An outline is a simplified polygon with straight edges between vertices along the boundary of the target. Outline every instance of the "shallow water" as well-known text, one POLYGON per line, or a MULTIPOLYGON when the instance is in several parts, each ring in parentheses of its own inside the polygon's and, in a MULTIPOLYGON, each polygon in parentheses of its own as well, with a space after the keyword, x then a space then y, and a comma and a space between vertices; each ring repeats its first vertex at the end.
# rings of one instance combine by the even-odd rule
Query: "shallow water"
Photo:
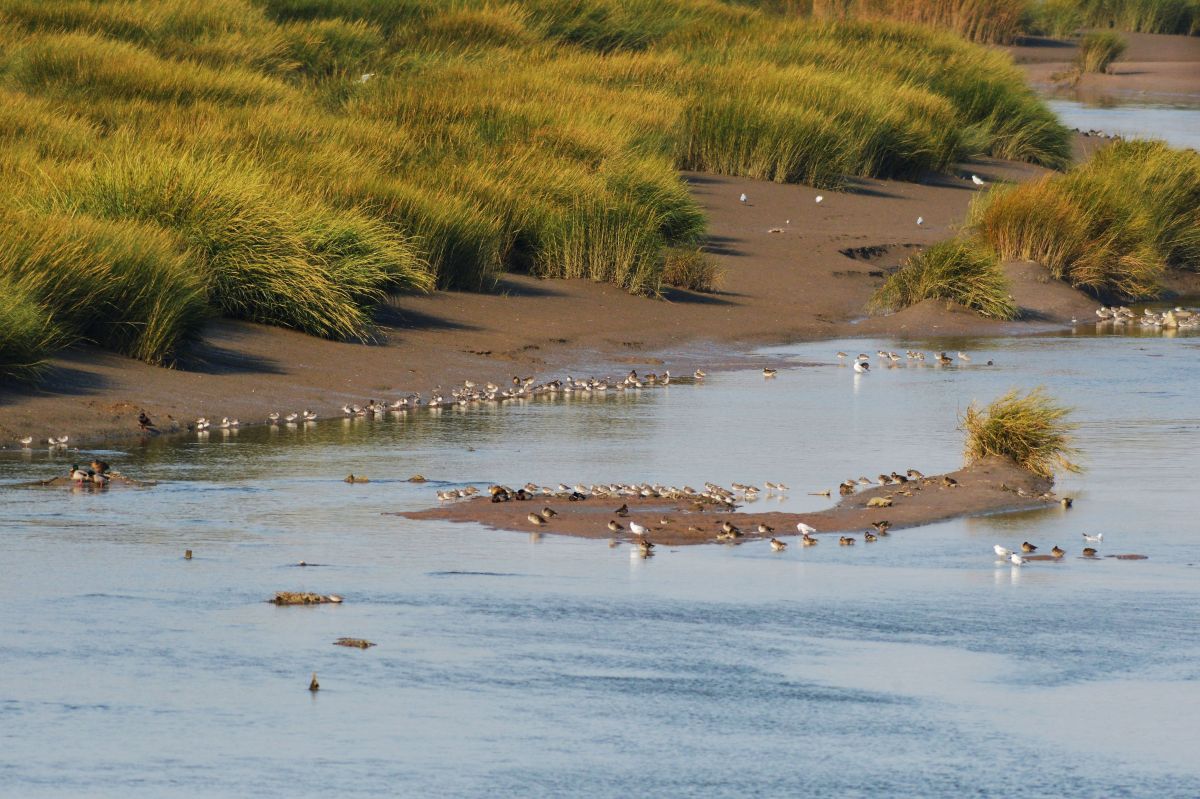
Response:
POLYGON ((1066 99, 1047 99, 1047 103, 1064 125, 1084 131, 1097 130, 1110 135, 1118 135, 1125 138, 1160 139, 1174 147, 1200 149, 1200 105, 1184 105, 1107 103, 1088 103, 1066 99))
MULTIPOLYGON (((1200 791, 1200 727, 1192 710, 1200 704, 1200 561, 1194 467, 1200 444, 1200 339, 1077 336, 1004 340, 836 341, 765 350, 765 360, 785 367, 773 381, 752 370, 711 375, 705 383, 596 399, 540 401, 379 421, 333 421, 134 447, 108 458, 134 476, 167 481, 148 491, 0 490, 6 523, 0 542, 0 796, 757 795, 1196 796, 1200 791), (1060 491, 1078 497, 1074 509, 964 520, 897 532, 879 544, 770 551, 765 543, 673 549, 644 561, 597 541, 508 533, 380 515, 428 505, 445 481, 784 481, 792 491, 757 505, 815 509, 828 501, 808 494, 847 477, 915 467, 931 474, 959 466, 961 439, 955 419, 971 400, 1037 384, 1076 406, 1087 473, 1061 481, 1060 491), (831 355, 909 348, 970 350, 966 367, 882 369, 857 377, 831 355), (990 547, 1026 540, 1071 551, 1061 564, 997 565, 990 547), (341 606, 279 609, 262 601, 279 589, 342 593, 341 606), (1078 560, 1083 531, 1105 533, 1102 553, 1138 552, 1149 561, 1078 560), (338 636, 366 637, 379 645, 364 652, 332 646, 338 636), (369 485, 345 485, 347 472, 369 475, 369 485), (432 479, 423 487, 402 481, 416 471, 432 479), (315 697, 305 689, 314 670, 323 686, 315 697)), ((11 484, 64 470, 70 456, 38 452, 0 457, 0 480, 11 484)))

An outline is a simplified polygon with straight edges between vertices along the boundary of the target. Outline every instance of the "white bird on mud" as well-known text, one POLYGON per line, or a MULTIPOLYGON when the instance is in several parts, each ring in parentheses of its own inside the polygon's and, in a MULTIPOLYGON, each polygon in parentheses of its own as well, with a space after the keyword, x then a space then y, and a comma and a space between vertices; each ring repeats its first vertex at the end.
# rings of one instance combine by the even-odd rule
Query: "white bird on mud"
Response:
POLYGON ((629 524, 629 528, 632 533, 639 536, 644 536, 648 532, 648 528, 636 522, 631 521, 629 524))
POLYGON ((803 522, 798 522, 796 526, 797 530, 803 535, 810 535, 817 532, 817 529, 803 522))
POLYGON ((1085 541, 1092 542, 1103 542, 1103 534, 1090 535, 1085 533, 1082 534, 1085 541))
POLYGON ((981 186, 985 185, 985 181, 978 176, 972 173, 971 180, 976 186, 981 186))
POLYGON ((819 204, 823 202, 824 198, 822 195, 818 195, 815 199, 815 203, 819 204))
POLYGON ((1018 566, 1024 565, 1026 563, 1026 559, 1020 555, 1014 553, 1010 555, 1009 559, 1013 565, 1018 566))
POLYGON ((997 544, 993 546, 994 551, 998 558, 1003 559, 1007 559, 1014 553, 1009 549, 997 544))
POLYGON ((924 222, 924 220, 922 216, 918 216, 916 223, 918 226, 922 226, 924 222))
POLYGON ((747 196, 744 192, 740 196, 739 201, 743 204, 747 202, 747 196))

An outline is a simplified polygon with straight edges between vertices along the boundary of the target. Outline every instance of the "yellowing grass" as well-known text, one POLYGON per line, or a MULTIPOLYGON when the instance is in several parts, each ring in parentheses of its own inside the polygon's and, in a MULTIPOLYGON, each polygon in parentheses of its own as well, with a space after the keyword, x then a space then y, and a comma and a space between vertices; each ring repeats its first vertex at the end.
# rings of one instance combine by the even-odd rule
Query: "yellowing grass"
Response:
POLYGON ((1056 471, 1079 472, 1081 468, 1070 459, 1078 453, 1072 444, 1072 433, 1078 426, 1068 421, 1070 409, 1057 403, 1040 387, 1022 396, 1015 388, 984 408, 973 402, 960 420, 966 433, 965 454, 968 463, 990 456, 1000 456, 1011 460, 1023 468, 1043 477, 1052 477, 1056 471))

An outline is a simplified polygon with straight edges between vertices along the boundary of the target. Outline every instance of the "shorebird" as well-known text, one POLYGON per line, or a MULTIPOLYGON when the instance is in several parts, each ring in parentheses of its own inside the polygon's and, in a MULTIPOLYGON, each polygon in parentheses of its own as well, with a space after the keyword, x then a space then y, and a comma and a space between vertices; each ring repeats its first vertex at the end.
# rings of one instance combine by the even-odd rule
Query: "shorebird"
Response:
POLYGON ((819 204, 823 202, 824 198, 822 195, 818 195, 815 197, 815 201, 818 205, 819 204))
POLYGON ((993 546, 993 548, 996 555, 1002 559, 1006 559, 1013 555, 1013 551, 998 544, 993 546))
POLYGON ((696 369, 693 375, 694 379, 699 380, 703 380, 708 374, 700 369, 696 369))
POLYGON ((1065 550, 1056 545, 1052 548, 1051 553, 1054 558, 1062 558, 1065 554, 1065 550))
POLYGON ((307 409, 302 412, 302 416, 305 421, 313 421, 317 419, 318 414, 307 409))
POLYGON ((648 528, 636 522, 632 521, 629 524, 629 528, 632 533, 638 536, 643 536, 648 532, 648 528))
POLYGON ((1090 542, 1103 542, 1103 534, 1090 535, 1085 533, 1081 535, 1085 541, 1090 542))
POLYGON ((774 368, 764 368, 762 371, 764 378, 772 378, 776 376, 778 370, 774 368))
POLYGON ((274 424, 278 422, 281 417, 278 412, 273 411, 268 414, 267 418, 270 423, 274 424))
POLYGON ((919 216, 918 217, 915 223, 919 226, 923 226, 924 221, 923 217, 919 216))
POLYGON ((546 525, 547 521, 544 517, 536 513, 532 512, 527 515, 527 519, 536 526, 546 525))
POLYGON ((770 545, 773 551, 781 552, 787 549, 787 544, 774 537, 770 539, 770 545))
POLYGON ((835 354, 840 361, 844 361, 846 357, 848 357, 847 353, 843 351, 840 351, 835 354))
POLYGON ((1019 555, 1015 553, 1010 555, 1009 559, 1012 564, 1016 566, 1020 566, 1026 564, 1026 559, 1019 555))
POLYGON ((33 440, 33 436, 26 436, 19 441, 23 447, 28 448, 32 444, 33 440))
POLYGON ((760 534, 770 534, 774 532, 774 528, 768 525, 761 523, 757 524, 757 529, 760 534))
POLYGON ((810 535, 817 532, 817 529, 803 522, 798 522, 796 525, 797 530, 803 535, 810 535))
POLYGON ((298 413, 292 412, 294 413, 286 414, 285 421, 289 423, 294 423, 299 417, 298 413))
POLYGON ((744 204, 746 203, 748 199, 746 194, 745 193, 741 193, 739 200, 740 202, 744 204))
POLYGON ((1021 546, 1022 551, 1026 553, 1032 553, 1037 551, 1038 547, 1034 545, 1027 541, 1024 541, 1021 546))
POLYGON ((985 185, 985 181, 978 176, 974 174, 971 175, 971 180, 975 185, 980 186, 985 185))

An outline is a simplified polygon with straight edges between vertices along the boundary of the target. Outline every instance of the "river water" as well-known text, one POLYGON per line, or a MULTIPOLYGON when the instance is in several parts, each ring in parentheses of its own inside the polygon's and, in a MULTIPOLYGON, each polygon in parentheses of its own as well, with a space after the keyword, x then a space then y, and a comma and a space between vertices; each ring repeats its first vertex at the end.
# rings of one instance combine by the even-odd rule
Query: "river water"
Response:
POLYGON ((1200 339, 1078 335, 987 340, 821 342, 763 351, 781 374, 768 381, 756 370, 714 373, 703 383, 601 398, 527 402, 374 421, 339 420, 134 446, 105 456, 130 475, 164 481, 155 488, 92 493, 13 487, 16 483, 61 472, 76 455, 2 453, 0 487, 0 796, 322 796, 1180 796, 1200 795, 1200 638, 1200 503, 1193 480, 1200 443, 1200 339), (1085 472, 1059 483, 1076 505, 1014 516, 967 519, 898 532, 876 544, 771 550, 765 543, 679 548, 644 561, 598 541, 491 531, 469 525, 409 521, 383 512, 426 507, 439 487, 494 481, 783 481, 792 487, 780 508, 818 508, 829 500, 807 495, 847 477, 915 467, 932 474, 961 464, 957 416, 972 400, 1039 385, 1075 407, 1085 472), (882 368, 857 377, 832 354, 908 348, 968 350, 973 360, 955 368, 882 368), (1024 541, 1069 549, 1061 563, 996 564, 990 548, 1024 541), (279 608, 264 602, 277 589, 344 594, 340 606, 279 608), (1144 561, 1078 558, 1084 532, 1105 534, 1100 554, 1141 553, 1144 561), (366 637, 379 645, 364 652, 331 645, 338 636, 366 637), (372 478, 362 486, 341 482, 349 471, 372 478), (432 480, 423 486, 403 481, 416 471, 432 480), (314 670, 323 688, 306 690, 314 670))
POLYGON ((1200 107, 1194 101, 1188 104, 1161 104, 1127 103, 1114 100, 1105 102, 1083 102, 1072 99, 1046 99, 1047 104, 1065 125, 1084 131, 1097 130, 1106 134, 1139 139, 1161 139, 1173 147, 1200 149, 1200 107))

